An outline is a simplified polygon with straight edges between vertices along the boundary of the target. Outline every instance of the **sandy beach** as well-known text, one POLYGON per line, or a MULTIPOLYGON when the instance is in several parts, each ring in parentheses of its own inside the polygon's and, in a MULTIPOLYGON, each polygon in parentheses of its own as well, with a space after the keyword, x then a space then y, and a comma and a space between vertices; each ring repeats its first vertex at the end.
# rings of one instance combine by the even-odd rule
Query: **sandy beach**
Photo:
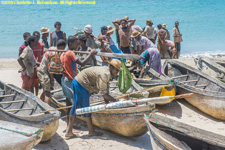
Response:
MULTIPOLYGON (((66 128, 66 124, 64 120, 59 120, 59 127, 56 134, 53 137, 48 143, 45 143, 39 144, 32 149, 37 150, 69 150, 67 149, 74 150, 82 149, 99 150, 106 150, 104 149, 111 150, 119 149, 128 150, 136 150, 138 149, 151 150, 150 142, 149 133, 147 133, 139 137, 128 138, 126 137, 119 136, 115 134, 96 128, 97 131, 104 133, 103 136, 99 137, 87 137, 88 131, 86 123, 79 121, 75 122, 81 126, 81 130, 77 130, 77 133, 78 137, 73 139, 67 140, 64 139, 64 135, 63 130, 67 129, 66 128)), ((22 81, 18 72, 19 68, 20 68, 18 63, 16 59, 0 59, 0 80, 6 83, 8 83, 13 84, 19 87, 21 87, 22 81)), ((194 66, 194 61, 191 59, 182 59, 178 60, 181 61, 192 66, 194 66)))

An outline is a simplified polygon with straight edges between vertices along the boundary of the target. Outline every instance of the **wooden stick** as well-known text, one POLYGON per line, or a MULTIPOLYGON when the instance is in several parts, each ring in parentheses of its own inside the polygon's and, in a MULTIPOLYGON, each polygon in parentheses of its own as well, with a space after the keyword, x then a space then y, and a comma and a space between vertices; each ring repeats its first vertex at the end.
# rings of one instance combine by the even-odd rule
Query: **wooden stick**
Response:
POLYGON ((8 112, 15 111, 28 110, 32 110, 36 108, 23 108, 21 109, 15 109, 5 110, 8 112))
POLYGON ((14 103, 25 102, 27 100, 14 100, 16 101, 12 101, 0 102, 0 104, 7 104, 14 103))
POLYGON ((188 83, 193 82, 197 82, 199 80, 190 80, 188 81, 183 81, 180 83, 188 83))
POLYGON ((59 110, 63 109, 72 108, 72 104, 71 106, 62 107, 60 108, 52 109, 44 111, 41 111, 41 113, 43 113, 51 111, 59 110))
POLYGON ((204 87, 208 85, 209 84, 204 84, 206 85, 195 85, 195 87, 204 87))
POLYGON ((175 79, 185 77, 190 76, 188 75, 179 75, 181 76, 172 77, 172 79, 175 79))
POLYGON ((15 94, 11 94, 7 95, 0 95, 0 98, 9 97, 15 96, 15 94))
POLYGON ((5 90, 0 90, 0 92, 5 92, 5 90))
MULTIPOLYGON (((100 56, 108 57, 121 58, 134 60, 138 60, 143 58, 142 56, 135 54, 127 54, 113 53, 99 52, 95 55, 100 56)), ((88 54, 91 52, 83 51, 79 51, 71 50, 75 53, 84 54, 88 54)), ((49 49, 45 49, 45 51, 50 51, 65 52, 69 50, 57 50, 49 49)))
POLYGON ((51 94, 62 91, 62 88, 61 88, 54 90, 50 91, 51 94))

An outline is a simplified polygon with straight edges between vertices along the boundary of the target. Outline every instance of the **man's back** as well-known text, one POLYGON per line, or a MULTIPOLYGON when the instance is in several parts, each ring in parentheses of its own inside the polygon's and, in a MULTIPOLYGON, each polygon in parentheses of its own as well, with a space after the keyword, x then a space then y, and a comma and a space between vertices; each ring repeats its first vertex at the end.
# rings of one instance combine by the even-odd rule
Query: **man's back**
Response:
POLYGON ((160 40, 165 40, 166 32, 166 30, 165 29, 160 29, 158 32, 158 36, 162 39, 160 40))

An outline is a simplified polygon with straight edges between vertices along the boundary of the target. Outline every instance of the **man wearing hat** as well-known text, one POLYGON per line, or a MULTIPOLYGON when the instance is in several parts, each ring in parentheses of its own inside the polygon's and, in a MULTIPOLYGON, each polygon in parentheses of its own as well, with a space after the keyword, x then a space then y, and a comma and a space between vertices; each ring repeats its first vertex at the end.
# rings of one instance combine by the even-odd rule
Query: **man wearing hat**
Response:
POLYGON ((154 26, 151 20, 149 19, 147 19, 146 22, 146 26, 144 32, 145 37, 146 37, 154 43, 155 43, 154 34, 154 26))
POLYGON ((157 33, 158 38, 157 43, 157 48, 160 52, 161 55, 162 53, 162 58, 165 59, 165 55, 166 47, 165 41, 167 36, 167 32, 166 32, 165 28, 162 27, 157 33))
POLYGON ((141 36, 141 33, 137 31, 133 31, 135 32, 132 32, 131 38, 134 38, 134 42, 136 46, 134 47, 136 47, 132 53, 135 54, 136 54, 140 55, 141 53, 149 48, 150 48, 151 44, 151 42, 147 37, 141 36))
POLYGON ((86 36, 87 39, 86 46, 92 48, 92 49, 96 49, 101 48, 101 41, 100 43, 96 37, 93 37, 95 36, 91 33, 93 32, 92 27, 91 25, 86 25, 84 28, 84 32, 86 36))
POLYGON ((50 29, 46 28, 48 27, 43 27, 41 28, 41 32, 42 38, 41 36, 40 42, 44 44, 44 48, 47 48, 48 50, 49 46, 47 39, 48 38, 50 29))
MULTIPOLYGON (((78 37, 79 41, 80 48, 82 48, 79 50, 83 51, 86 51, 91 52, 92 49, 91 48, 86 46, 86 43, 87 39, 85 35, 84 34, 80 34, 78 37)), ((79 68, 79 71, 81 71, 86 68, 93 66, 97 66, 97 61, 95 55, 92 55, 91 57, 85 66, 81 66, 80 64, 79 68)), ((89 54, 79 54, 78 56, 80 60, 84 60, 88 55, 89 54)))
MULTIPOLYGON (((73 134, 72 130, 76 115, 76 109, 81 108, 88 107, 89 105, 89 97, 92 93, 96 93, 97 91, 100 95, 104 95, 102 96, 107 104, 110 100, 111 101, 115 102, 116 101, 113 97, 108 94, 109 92, 109 82, 113 77, 117 76, 118 73, 121 69, 121 65, 122 65, 121 61, 120 61, 116 59, 112 59, 109 63, 109 66, 98 66, 92 67, 85 69, 78 74, 73 81, 73 93, 74 91, 73 100, 73 106, 71 110, 70 115, 69 126, 67 126, 67 128, 65 136, 68 138, 77 137, 73 134)), ((92 122, 91 119, 91 114, 86 114, 83 116, 87 119, 86 120, 88 127, 89 132, 89 136, 101 136, 102 134, 103 133, 96 132, 93 128, 92 122)))

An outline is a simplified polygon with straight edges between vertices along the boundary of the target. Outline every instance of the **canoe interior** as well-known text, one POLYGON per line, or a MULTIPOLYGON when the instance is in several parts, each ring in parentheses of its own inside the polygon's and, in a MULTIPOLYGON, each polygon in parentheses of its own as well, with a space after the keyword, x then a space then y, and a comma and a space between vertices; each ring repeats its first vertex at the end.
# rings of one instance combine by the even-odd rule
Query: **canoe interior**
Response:
MULTIPOLYGON (((223 147, 219 147, 214 145, 211 145, 201 140, 196 139, 188 136, 186 135, 182 132, 176 131, 164 126, 158 125, 157 125, 153 123, 152 125, 156 128, 153 128, 160 134, 166 138, 166 139, 171 141, 174 144, 180 143, 176 141, 179 140, 183 145, 183 143, 187 144, 187 146, 194 150, 224 150, 224 148, 223 147), (175 139, 177 140, 174 140, 175 139)), ((187 148, 182 148, 185 149, 187 148)))
POLYGON ((37 114, 38 114, 45 109, 38 104, 32 97, 29 97, 22 92, 10 87, 10 86, 3 84, 5 83, 0 82, 0 107, 6 111, 12 114, 14 114, 20 116, 31 116, 37 114), (12 95, 7 97, 4 97, 8 95, 12 95))
POLYGON ((164 63, 163 72, 164 74, 169 77, 176 80, 181 83, 188 86, 192 87, 196 89, 203 89, 207 91, 216 92, 225 92, 225 84, 223 84, 219 81, 217 79, 213 79, 213 78, 207 75, 202 75, 202 73, 196 69, 189 67, 183 67, 187 65, 181 65, 182 63, 174 61, 167 61, 164 63))

